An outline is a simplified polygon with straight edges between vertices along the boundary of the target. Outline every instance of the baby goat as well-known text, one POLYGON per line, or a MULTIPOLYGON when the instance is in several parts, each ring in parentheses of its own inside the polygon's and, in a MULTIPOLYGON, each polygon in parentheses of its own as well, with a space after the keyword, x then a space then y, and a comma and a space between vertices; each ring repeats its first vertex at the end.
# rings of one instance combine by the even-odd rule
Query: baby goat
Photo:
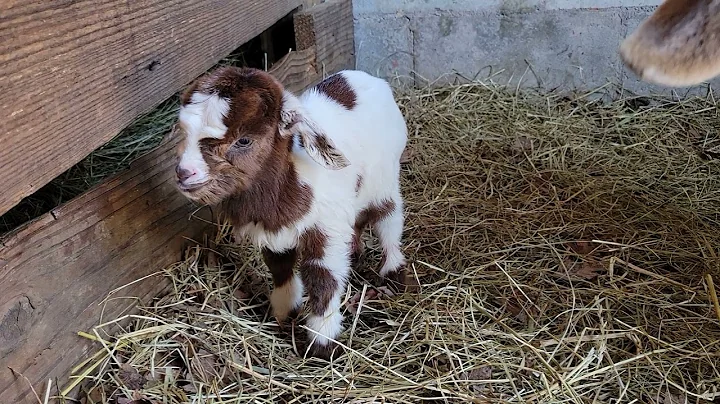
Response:
POLYGON ((274 286, 270 299, 274 315, 281 323, 301 306, 304 289, 308 292, 306 325, 313 331, 309 336, 309 353, 328 360, 336 346, 332 342, 342 331, 340 305, 353 260, 362 252, 360 238, 365 226, 372 225, 383 248, 380 277, 401 280, 405 275, 405 259, 401 249, 403 222, 403 204, 399 184, 400 159, 407 140, 406 124, 387 82, 359 71, 343 71, 331 76, 298 97, 288 91, 271 75, 261 70, 227 67, 218 69, 193 83, 181 98, 179 128, 184 140, 179 149, 180 161, 176 168, 178 189, 191 200, 218 206, 221 214, 230 220, 238 235, 248 237, 262 250, 262 256, 272 275, 274 286), (293 270, 299 257, 299 277, 293 270))

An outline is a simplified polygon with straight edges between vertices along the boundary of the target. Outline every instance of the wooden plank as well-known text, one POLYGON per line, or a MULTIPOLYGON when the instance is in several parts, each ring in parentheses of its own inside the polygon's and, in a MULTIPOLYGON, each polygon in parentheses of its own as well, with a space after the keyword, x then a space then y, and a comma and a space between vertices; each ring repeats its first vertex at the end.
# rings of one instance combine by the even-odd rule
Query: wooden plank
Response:
MULTIPOLYGON (((177 260, 187 238, 198 240, 208 227, 202 220, 189 220, 193 207, 174 187, 175 146, 179 139, 169 137, 159 148, 134 162, 130 169, 22 228, 2 242, 0 249, 0 384, 0 403, 33 403, 35 399, 25 378, 38 390, 51 378, 62 386, 67 380, 69 370, 97 346, 77 336, 77 331, 88 331, 103 319, 114 319, 131 309, 138 300, 146 301, 163 291, 166 285, 161 276, 155 276, 135 283, 114 294, 112 299, 105 305, 100 304, 112 290, 138 280, 177 260)), ((322 79, 312 63, 316 58, 314 47, 286 55, 269 70, 290 90, 298 92, 322 79)), ((197 213, 206 220, 210 220, 208 209, 197 213)))
POLYGON ((0 150, 0 214, 2 214, 116 135, 136 117, 168 97, 240 45, 254 37, 302 4, 302 0, 257 1, 253 0, 143 0, 15 1, 0 1, 0 110, 4 111, 4 119, 0 121, 2 144, 0 150))
POLYGON ((286 89, 293 92, 298 92, 303 89, 318 83, 322 78, 315 65, 315 61, 316 57, 315 48, 312 47, 301 51, 294 51, 289 53, 282 58, 272 67, 271 72, 277 77, 283 77, 282 82, 286 89))
POLYGON ((352 4, 351 0, 328 0, 328 1, 308 8, 295 14, 294 22, 295 26, 297 48, 299 51, 315 46, 317 59, 317 68, 321 74, 355 67, 352 4))
MULTIPOLYGON (((162 292, 166 285, 160 276, 142 278, 177 260, 188 237, 197 240, 210 228, 202 220, 189 220, 194 208, 174 188, 175 145, 178 140, 170 137, 157 149, 134 162, 130 168, 46 215, 26 225, 0 242, 0 370, 0 403, 36 403, 29 385, 40 391, 52 377, 54 385, 65 385, 71 368, 99 347, 76 335, 78 331, 87 331, 103 320, 117 318, 132 309, 138 300, 146 301, 162 292), (110 292, 124 285, 129 285, 114 294, 106 304, 102 304, 110 292)), ((291 91, 297 92, 322 80, 322 74, 316 69, 318 58, 314 46, 310 45, 301 51, 291 52, 276 63, 270 71, 291 91)), ((209 220, 208 209, 195 214, 209 220)), ((332 59, 327 59, 328 66, 341 65, 332 59)))
POLYGON ((0 269, 0 364, 0 403, 34 402, 28 384, 22 376, 27 377, 36 389, 45 384, 50 377, 55 382, 66 380, 68 370, 93 347, 90 342, 77 336, 77 332, 89 330, 99 321, 100 313, 104 308, 104 318, 117 318, 140 299, 146 301, 166 287, 161 275, 119 291, 105 306, 100 304, 110 291, 153 273, 160 266, 177 260, 186 237, 199 237, 205 226, 199 221, 188 220, 193 208, 174 188, 173 182, 175 157, 172 150, 177 140, 172 140, 137 161, 130 170, 114 178, 25 227, 3 243, 0 256, 4 264, 0 269))

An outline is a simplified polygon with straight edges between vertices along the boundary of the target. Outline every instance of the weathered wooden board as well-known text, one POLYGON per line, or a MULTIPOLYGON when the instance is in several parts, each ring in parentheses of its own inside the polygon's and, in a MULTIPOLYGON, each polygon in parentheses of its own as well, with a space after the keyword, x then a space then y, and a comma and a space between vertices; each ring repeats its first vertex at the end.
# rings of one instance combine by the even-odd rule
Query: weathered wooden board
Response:
POLYGON ((317 69, 321 74, 343 69, 355 67, 352 4, 351 0, 329 0, 324 3, 318 4, 296 13, 294 20, 297 45, 299 51, 315 46, 318 63, 317 69))
MULTIPOLYGON (((189 220, 194 208, 174 188, 175 145, 178 140, 170 137, 154 151, 134 162, 130 169, 108 180, 77 198, 32 222, 0 242, 0 403, 37 403, 29 385, 41 390, 51 377, 54 384, 65 385, 71 368, 89 352, 99 348, 77 335, 77 331, 87 331, 104 319, 114 319, 131 310, 138 300, 146 301, 162 292, 166 286, 161 276, 154 276, 138 281, 178 259, 188 238, 198 240, 210 228, 202 220, 189 220), (103 305, 110 292, 128 284, 103 305)), ((297 92, 323 79, 317 65, 338 66, 342 64, 330 58, 320 59, 313 44, 300 51, 293 51, 272 66, 271 73, 280 79, 289 90, 297 92)), ((209 220, 207 209, 194 213, 209 220)), ((346 51, 351 52, 352 41, 344 41, 346 51)), ((345 60, 347 55, 340 53, 339 57, 345 60)))
POLYGON ((0 214, 4 213, 26 196, 31 194, 113 137, 137 116, 153 107, 243 43, 254 37, 302 4, 302 0, 259 1, 255 0, 143 0, 15 1, 0 1, 0 110, 4 112, 0 125, 0 190, 0 214))
MULTIPOLYGON (((179 139, 168 138, 158 149, 134 162, 130 169, 20 229, 0 245, 0 383, 0 403, 35 402, 26 377, 36 389, 51 379, 62 384, 67 380, 68 371, 95 346, 87 340, 77 336, 77 331, 87 331, 100 322, 101 312, 104 319, 113 319, 128 311, 139 300, 147 301, 162 291, 167 283, 158 275, 133 284, 116 293, 108 303, 102 304, 109 292, 155 272, 178 259, 187 238, 198 240, 208 228, 202 220, 189 220, 194 209, 174 187, 175 146, 179 139)), ((314 67, 315 53, 313 47, 303 51, 290 53, 275 64, 271 71, 289 90, 298 92, 322 79, 314 67)), ((208 210, 203 210, 195 214, 209 220, 208 210)))
POLYGON ((322 78, 315 65, 316 55, 314 46, 301 51, 291 52, 283 57, 273 66, 271 70, 276 77, 283 77, 283 83, 286 89, 296 92, 300 92, 301 90, 319 82, 322 78))
POLYGON ((175 190, 173 182, 175 157, 172 149, 176 141, 169 141, 153 152, 137 160, 129 170, 35 221, 4 242, 0 250, 0 361, 0 403, 32 402, 28 383, 23 376, 36 388, 45 384, 49 378, 65 379, 68 371, 92 345, 78 336, 76 332, 88 330, 99 321, 102 309, 106 318, 115 318, 136 303, 135 297, 145 300, 154 296, 166 286, 161 275, 135 284, 113 297, 133 296, 133 299, 111 299, 106 306, 100 304, 110 291, 156 271, 163 265, 178 259, 185 237, 199 237, 205 226, 199 221, 188 220, 193 209, 184 197, 175 190))

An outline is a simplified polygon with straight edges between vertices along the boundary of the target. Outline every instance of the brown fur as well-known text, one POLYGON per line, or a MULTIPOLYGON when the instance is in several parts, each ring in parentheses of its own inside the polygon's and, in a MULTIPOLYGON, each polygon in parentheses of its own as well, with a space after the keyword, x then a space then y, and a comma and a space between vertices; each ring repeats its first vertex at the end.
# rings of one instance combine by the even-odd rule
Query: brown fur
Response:
POLYGON ((286 284, 293 277, 293 270, 297 257, 297 251, 294 249, 279 253, 274 252, 266 248, 265 247, 262 251, 263 260, 272 274, 273 280, 275 287, 280 287, 286 284))
POLYGON ((364 179, 362 175, 358 174, 356 180, 355 191, 356 195, 358 194, 363 184, 363 181, 364 179))
POLYGON ((266 174, 256 178, 254 183, 246 190, 233 195, 222 203, 221 213, 235 226, 240 226, 250 223, 261 224, 268 231, 277 231, 289 224, 298 220, 308 212, 312 202, 312 191, 310 187, 298 182, 296 172, 289 167, 282 169, 281 173, 275 173, 268 166, 266 174))
POLYGON ((352 260, 354 263, 358 261, 363 252, 362 235, 367 226, 372 226, 392 213, 395 208, 395 203, 390 200, 385 200, 378 203, 370 203, 365 209, 361 210, 356 219, 354 227, 354 232, 351 249, 352 255, 352 260))
POLYGON ((314 261, 303 261, 300 268, 301 279, 305 288, 308 292, 307 306, 313 314, 321 316, 324 315, 337 288, 338 284, 336 280, 328 269, 314 261))
POLYGON ((669 86, 686 86, 698 84, 720 74, 720 9, 720 0, 667 0, 621 44, 620 55, 623 63, 643 80, 654 83, 669 86))
POLYGON ((352 110, 356 106, 357 96, 353 89, 342 74, 338 73, 330 76, 324 80, 315 87, 317 91, 324 94, 348 110, 352 110))
POLYGON ((303 261, 316 260, 320 259, 324 256, 324 252, 327 240, 327 236, 317 227, 313 227, 306 230, 304 234, 301 236, 299 244, 303 254, 303 261))
MULTIPOLYGON (((309 355, 315 357, 320 358, 327 361, 331 361, 341 356, 345 351, 343 347, 338 344, 332 342, 328 344, 323 346, 316 343, 309 347, 309 355)), ((307 341, 306 345, 311 341, 307 341)))
POLYGON ((198 92, 218 95, 229 100, 230 108, 224 122, 228 129, 223 139, 203 139, 200 143, 201 152, 209 168, 210 182, 199 189, 185 193, 189 198, 210 205, 221 204, 221 215, 226 216, 235 227, 250 223, 261 224, 267 231, 275 231, 300 218, 308 211, 312 200, 312 192, 309 187, 298 182, 297 175, 290 158, 292 139, 280 135, 279 130, 283 100, 283 90, 279 82, 270 75, 259 70, 222 67, 195 81, 181 97, 181 103, 185 105, 190 102, 193 93, 198 92), (251 139, 253 143, 249 149, 238 148, 233 144, 241 137, 251 139))
POLYGON ((309 308, 314 314, 323 315, 328 306, 331 299, 337 288, 337 282, 328 269, 317 263, 317 261, 323 258, 327 241, 327 236, 317 227, 309 228, 301 237, 300 242, 300 246, 303 255, 300 267, 300 272, 303 283, 308 293, 308 299, 307 304, 309 308))

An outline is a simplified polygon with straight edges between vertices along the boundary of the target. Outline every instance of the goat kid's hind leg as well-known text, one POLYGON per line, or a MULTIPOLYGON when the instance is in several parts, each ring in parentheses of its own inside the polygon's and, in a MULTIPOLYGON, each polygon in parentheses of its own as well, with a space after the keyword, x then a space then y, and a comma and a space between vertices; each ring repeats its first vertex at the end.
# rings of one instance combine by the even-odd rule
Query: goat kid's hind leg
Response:
POLYGON ((278 253, 266 248, 262 250, 262 256, 272 275, 274 287, 270 297, 270 302, 273 315, 279 323, 283 323, 292 315, 297 312, 302 302, 303 290, 303 285, 300 279, 294 272, 294 265, 297 260, 297 252, 294 248, 278 253))
POLYGON ((308 336, 309 355, 328 360, 339 357, 343 352, 343 348, 330 340, 336 340, 343 330, 342 323, 343 319, 340 309, 342 298, 346 287, 350 269, 350 238, 339 238, 327 240, 322 257, 303 260, 300 267, 300 272, 308 294, 307 307, 309 314, 306 321, 306 325, 310 330, 308 336))
POLYGON ((406 260, 401 249, 401 241, 404 223, 403 210, 403 201, 398 192, 387 204, 387 213, 376 222, 373 226, 381 245, 382 253, 379 274, 382 278, 394 281, 404 285, 406 284, 406 260))

